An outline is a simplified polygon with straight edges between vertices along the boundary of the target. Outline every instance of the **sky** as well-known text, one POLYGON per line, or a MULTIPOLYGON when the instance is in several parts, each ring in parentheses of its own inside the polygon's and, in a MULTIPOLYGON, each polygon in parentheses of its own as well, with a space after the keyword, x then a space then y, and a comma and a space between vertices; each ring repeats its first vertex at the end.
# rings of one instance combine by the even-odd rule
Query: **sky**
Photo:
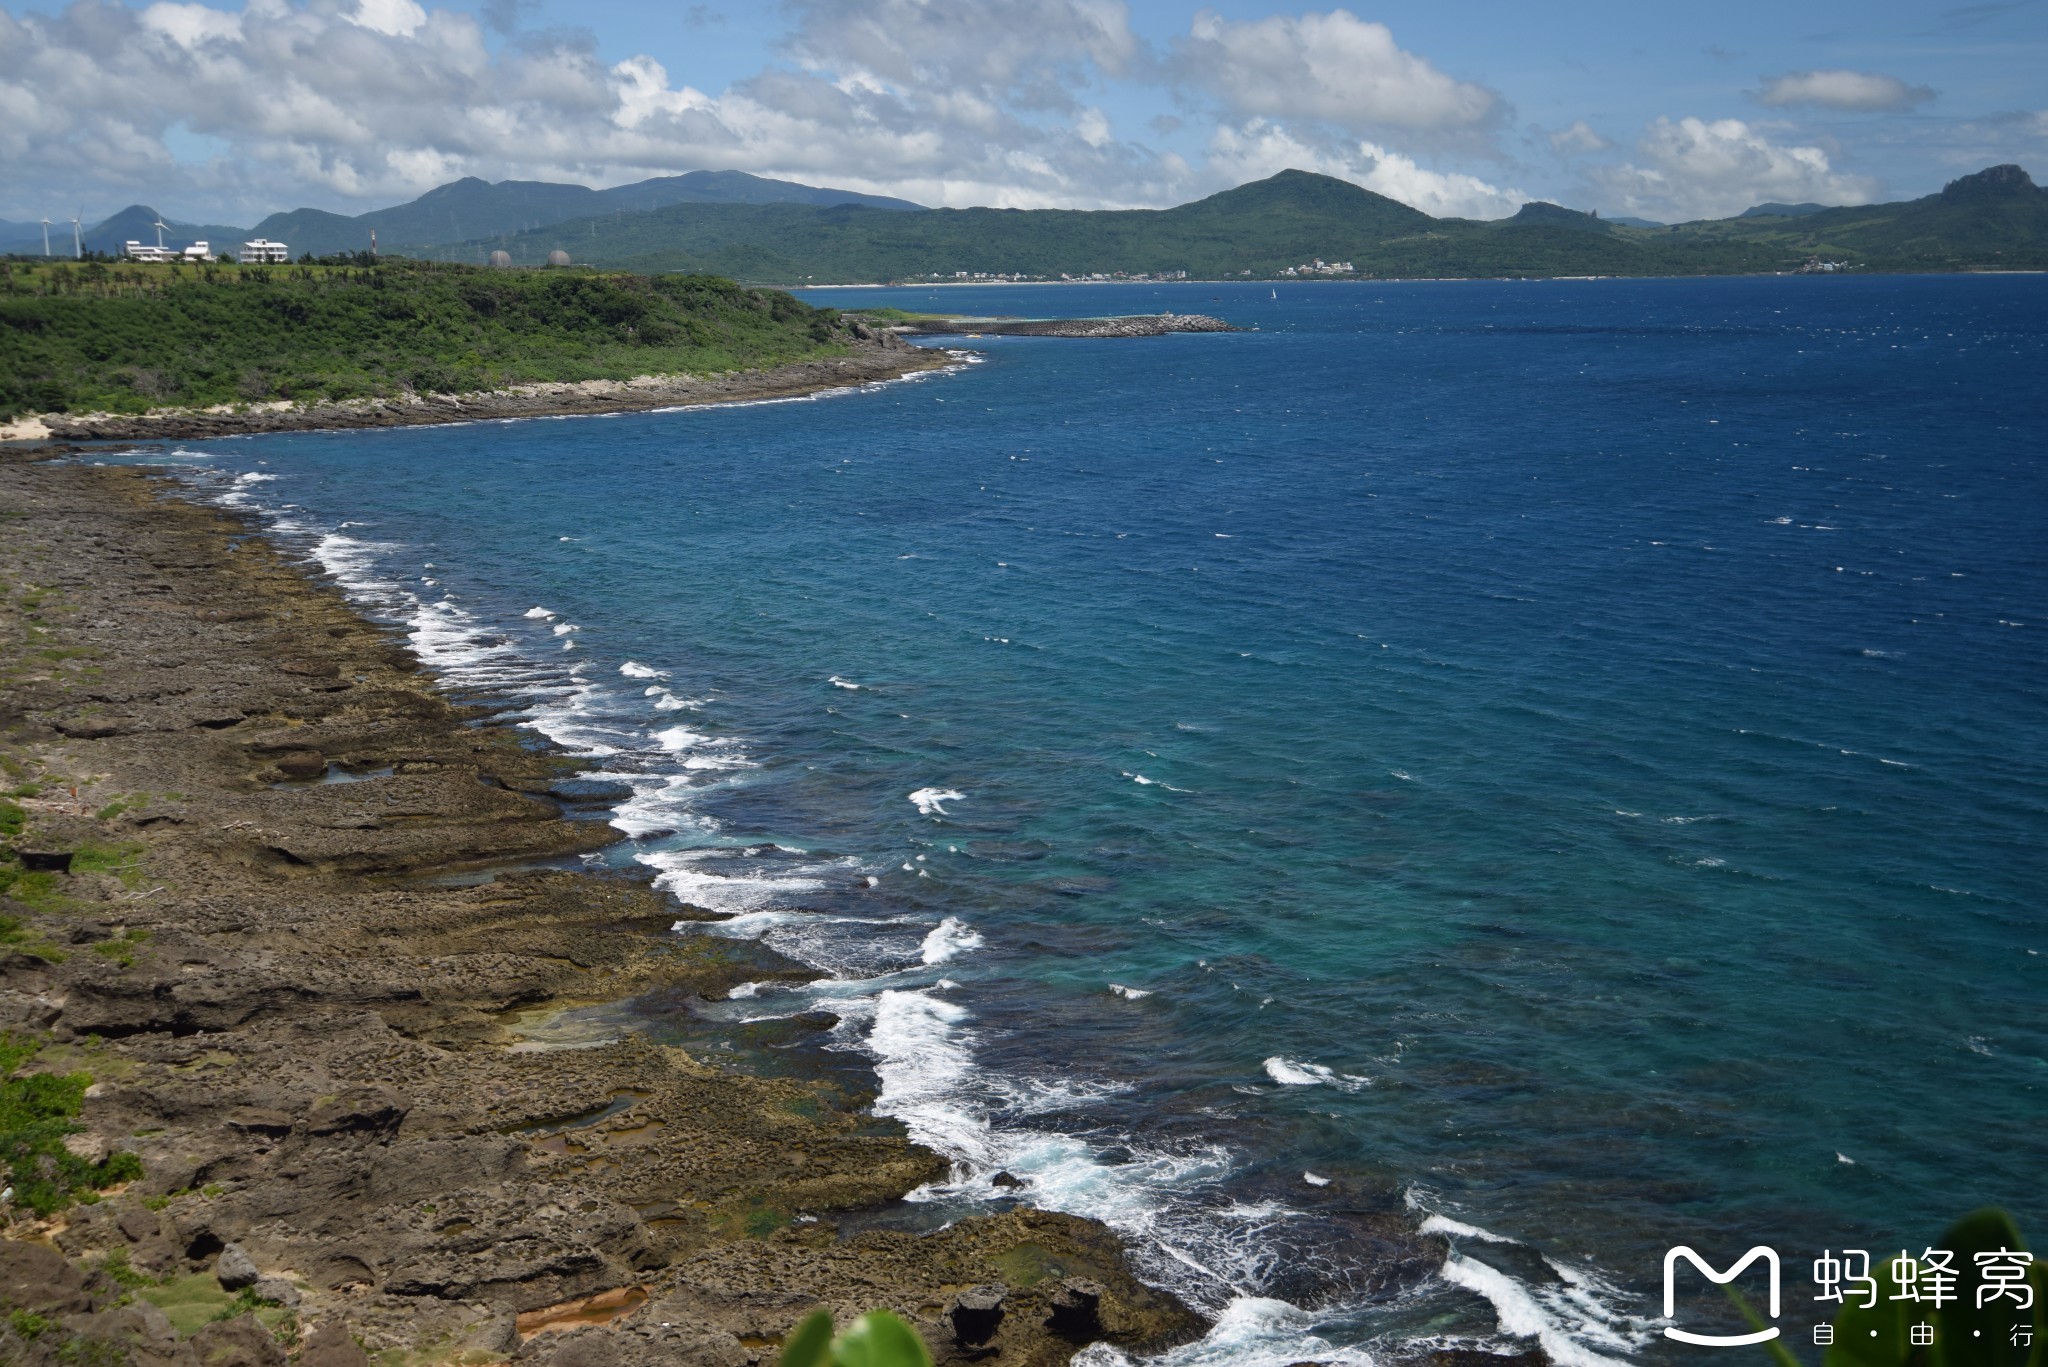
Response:
POLYGON ((697 169, 731 169, 949 206, 1168 207, 1294 166, 1345 178, 1434 214, 1495 219, 1534 199, 1665 222, 1730 215, 1763 201, 1853 203, 1917 197, 1984 165, 2015 161, 2048 180, 2048 0, 1915 4, 1883 0, 1728 0, 1685 6, 1615 0, 1390 0, 1314 10, 1266 0, 774 0, 659 4, 636 0, 69 0, 0 0, 0 219, 97 219, 137 201, 180 221, 252 225, 269 212, 307 206, 352 213, 401 202, 462 175, 612 185, 697 169))

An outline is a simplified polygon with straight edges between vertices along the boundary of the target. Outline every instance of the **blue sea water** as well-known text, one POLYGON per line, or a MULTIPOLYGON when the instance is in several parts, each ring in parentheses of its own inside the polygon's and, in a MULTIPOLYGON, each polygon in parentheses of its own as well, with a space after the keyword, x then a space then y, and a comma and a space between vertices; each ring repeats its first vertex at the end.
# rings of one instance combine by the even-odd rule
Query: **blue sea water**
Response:
POLYGON ((1790 1324, 1814 1318, 1802 1269, 1825 1248, 1920 1249, 1962 1210, 1996 1201, 2048 1240, 2048 705, 2048 278, 1960 277, 818 291, 814 301, 1012 313, 1211 312, 1256 331, 1106 342, 987 338, 950 373, 809 401, 636 415, 185 444, 169 460, 215 497, 260 510, 465 687, 513 693, 536 729, 632 789, 614 861, 646 864, 682 899, 734 919, 676 933, 758 937, 820 969, 812 988, 758 987, 715 1009, 734 1021, 828 1006, 844 1017, 831 1043, 879 1073, 878 1107, 960 1164, 918 1203, 934 1219, 1007 1197, 998 1170, 1025 1180, 1024 1199, 1105 1218, 1127 1233, 1144 1273, 1223 1318, 1183 1363, 1353 1360, 1405 1341, 1544 1347, 1560 1362, 1659 1359, 1660 1257, 1681 1242, 1724 1261, 1759 1242, 1786 1255, 1790 1324), (1382 1275, 1390 1234, 1422 1227, 1450 1238, 1450 1261, 1418 1281, 1382 1275))

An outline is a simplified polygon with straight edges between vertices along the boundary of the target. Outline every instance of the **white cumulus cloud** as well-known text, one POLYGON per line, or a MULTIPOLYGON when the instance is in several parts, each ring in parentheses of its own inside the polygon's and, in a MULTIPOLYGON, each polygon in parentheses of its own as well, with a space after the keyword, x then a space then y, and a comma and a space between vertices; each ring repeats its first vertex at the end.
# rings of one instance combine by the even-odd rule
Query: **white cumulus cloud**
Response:
POLYGON ((1636 149, 1640 159, 1593 172, 1593 181, 1628 212, 1666 221, 1730 216, 1760 202, 1808 202, 1846 204, 1868 202, 1878 187, 1871 178, 1836 171, 1822 147, 1773 143, 1763 130, 1735 118, 1709 121, 1690 116, 1675 120, 1660 117, 1649 126, 1636 149))
POLYGON ((1209 167, 1224 182, 1234 183, 1263 178, 1289 168, 1315 172, 1347 180, 1432 215, 1487 219, 1510 216, 1526 198, 1521 190, 1502 188, 1466 173, 1428 169, 1406 155, 1368 141, 1319 145, 1272 121, 1254 119, 1240 125, 1220 125, 1208 145, 1209 167))
POLYGON ((1775 107, 1810 105, 1850 111, 1903 111, 1933 99, 1937 93, 1927 86, 1911 86, 1895 76, 1838 69, 1794 72, 1765 78, 1764 87, 1756 96, 1762 104, 1775 107))
POLYGON ((410 0, 251 0, 246 9, 196 0, 161 0, 140 11, 100 0, 77 0, 54 13, 0 11, 0 212, 85 200, 95 214, 143 198, 180 217, 218 216, 251 224, 265 213, 309 203, 351 210, 407 199, 459 175, 611 184, 698 169, 734 169, 944 204, 1099 207, 1168 202, 1205 189, 1181 162, 1116 141, 1104 114, 1071 98, 1097 74, 1131 61, 1138 50, 1121 0, 989 0, 971 7, 895 0, 797 0, 785 44, 798 66, 775 66, 722 90, 703 90, 646 53, 608 62, 574 39, 491 44, 476 17, 410 0), (212 158, 179 160, 172 145, 192 136, 224 150, 212 158))
POLYGON ((1593 129, 1582 119, 1561 130, 1550 132, 1547 136, 1553 150, 1563 155, 1603 151, 1611 147, 1612 143, 1593 129))
POLYGON ((1358 133, 1375 129, 1468 130, 1490 123, 1501 111, 1501 98, 1487 87, 1451 77, 1420 56, 1400 48, 1386 24, 1362 20, 1344 9, 1233 22, 1210 10, 1199 11, 1176 54, 1178 69, 1238 115, 1323 121, 1358 133))
POLYGON ((799 22, 783 45, 800 59, 816 68, 864 71, 900 89, 944 86, 973 91, 986 98, 1003 97, 1028 107, 1073 108, 1072 84, 1085 79, 1089 70, 1119 72, 1139 54, 1140 44, 1130 27, 1128 6, 1121 0, 974 0, 973 4, 935 3, 930 0, 791 0, 799 22))

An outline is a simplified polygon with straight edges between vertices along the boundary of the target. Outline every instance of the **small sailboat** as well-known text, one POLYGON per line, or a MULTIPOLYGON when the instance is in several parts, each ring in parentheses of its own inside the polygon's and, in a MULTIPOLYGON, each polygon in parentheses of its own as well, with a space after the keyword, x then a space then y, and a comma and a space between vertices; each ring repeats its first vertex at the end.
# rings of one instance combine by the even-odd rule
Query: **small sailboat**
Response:
POLYGON ((1273 289, 1271 292, 1272 299, 1277 301, 1277 289, 1273 289))

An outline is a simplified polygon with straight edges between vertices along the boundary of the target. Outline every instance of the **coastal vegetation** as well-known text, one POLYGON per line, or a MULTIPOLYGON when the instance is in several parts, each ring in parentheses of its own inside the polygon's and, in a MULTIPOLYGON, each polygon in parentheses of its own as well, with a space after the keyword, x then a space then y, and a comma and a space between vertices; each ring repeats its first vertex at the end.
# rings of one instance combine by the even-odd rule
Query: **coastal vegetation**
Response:
POLYGON ((507 272, 437 262, 384 261, 376 265, 292 266, 0 263, 0 421, 24 411, 140 413, 153 409, 473 391, 545 381, 622 380, 645 374, 716 374, 840 354, 851 336, 836 312, 812 308, 781 292, 741 288, 728 280, 693 274, 646 276, 585 271, 507 272))
POLYGON ((1698 275, 1790 271, 1827 262, 1851 269, 1905 271, 2048 267, 2048 196, 2019 167, 2009 165, 1958 179, 1938 194, 1909 202, 1645 227, 1622 224, 1551 204, 1530 204, 1498 221, 1437 218, 1340 179, 1293 170, 1167 210, 1078 211, 975 208, 902 212, 857 205, 685 203, 573 220, 469 241, 404 248, 420 255, 473 262, 498 249, 520 264, 538 264, 557 248, 604 267, 646 271, 707 271, 741 280, 825 284, 1001 275, 1040 278, 1179 273, 1202 279, 1274 278, 1321 261, 1351 266, 1339 276, 1385 278, 1592 275, 1698 275))
POLYGON ((0 1036, 0 1161, 10 1193, 5 1204, 46 1217, 80 1199, 94 1199, 98 1191, 142 1176, 142 1164, 133 1153, 118 1151, 95 1156, 66 1145, 65 1140, 84 1129, 77 1121, 91 1076, 83 1071, 64 1074, 27 1069, 45 1044, 40 1038, 9 1033, 0 1036))

